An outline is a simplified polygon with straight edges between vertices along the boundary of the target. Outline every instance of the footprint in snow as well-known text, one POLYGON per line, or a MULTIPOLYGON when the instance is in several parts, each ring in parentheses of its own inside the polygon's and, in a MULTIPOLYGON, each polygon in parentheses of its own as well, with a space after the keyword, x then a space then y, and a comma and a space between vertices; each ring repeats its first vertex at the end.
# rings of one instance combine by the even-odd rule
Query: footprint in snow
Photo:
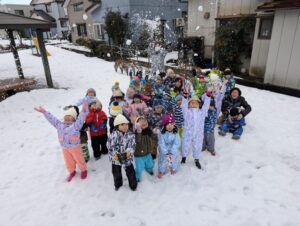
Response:
POLYGON ((99 212, 94 212, 95 217, 96 216, 109 217, 111 218, 115 216, 115 213, 111 211, 97 211, 99 212))
POLYGON ((130 226, 146 226, 146 223, 144 222, 140 219, 136 217, 128 217, 127 220, 127 224, 128 222, 130 226))

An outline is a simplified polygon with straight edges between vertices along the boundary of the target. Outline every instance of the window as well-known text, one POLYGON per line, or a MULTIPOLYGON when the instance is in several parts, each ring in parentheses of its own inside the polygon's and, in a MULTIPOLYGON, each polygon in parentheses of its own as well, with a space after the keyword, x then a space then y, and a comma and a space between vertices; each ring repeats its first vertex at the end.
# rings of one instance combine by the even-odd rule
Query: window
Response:
POLYGON ((22 10, 15 10, 15 14, 19 15, 24 16, 24 11, 22 10))
POLYGON ((77 28, 78 36, 87 36, 87 33, 86 24, 77 24, 77 28))
POLYGON ((84 7, 84 6, 83 2, 78 3, 73 5, 74 6, 74 10, 75 12, 82 11, 83 11, 84 7))
POLYGON ((52 10, 51 4, 47 4, 45 5, 46 9, 46 12, 50 12, 51 14, 52 10))
POLYGON ((273 22, 273 18, 261 18, 260 21, 260 26, 258 35, 258 39, 271 39, 272 30, 273 22))
POLYGON ((60 23, 61 27, 67 27, 68 26, 67 21, 63 20, 61 20, 60 23))
POLYGON ((94 38, 99 40, 103 40, 104 38, 103 24, 95 24, 93 25, 94 29, 94 38))

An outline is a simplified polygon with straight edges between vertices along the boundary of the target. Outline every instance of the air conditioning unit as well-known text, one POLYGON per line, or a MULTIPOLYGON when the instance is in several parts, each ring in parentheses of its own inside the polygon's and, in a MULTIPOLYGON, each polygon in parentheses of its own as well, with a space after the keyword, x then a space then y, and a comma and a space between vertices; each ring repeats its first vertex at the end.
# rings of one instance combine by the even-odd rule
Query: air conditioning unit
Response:
POLYGON ((185 22, 184 18, 176 18, 176 27, 181 27, 185 26, 185 22))

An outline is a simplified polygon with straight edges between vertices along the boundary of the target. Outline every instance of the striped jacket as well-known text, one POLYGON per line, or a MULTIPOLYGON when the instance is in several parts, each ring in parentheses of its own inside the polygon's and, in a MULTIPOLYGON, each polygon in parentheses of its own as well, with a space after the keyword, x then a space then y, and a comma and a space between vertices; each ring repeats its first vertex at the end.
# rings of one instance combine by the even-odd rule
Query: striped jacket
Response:
POLYGON ((175 119, 175 123, 178 129, 179 128, 183 128, 184 122, 183 112, 181 106, 178 106, 175 101, 175 99, 174 97, 171 101, 172 106, 173 110, 173 114, 175 119))

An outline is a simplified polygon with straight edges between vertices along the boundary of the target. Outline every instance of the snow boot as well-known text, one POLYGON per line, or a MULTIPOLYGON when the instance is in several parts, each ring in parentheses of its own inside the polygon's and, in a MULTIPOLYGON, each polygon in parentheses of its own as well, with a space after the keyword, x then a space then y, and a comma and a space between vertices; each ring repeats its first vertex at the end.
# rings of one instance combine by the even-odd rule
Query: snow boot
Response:
POLYGON ((225 134, 227 133, 221 130, 217 133, 220 135, 223 136, 227 135, 225 134))
POLYGON ((215 151, 209 151, 212 156, 215 156, 216 155, 215 151))
POLYGON ((159 171, 158 178, 160 178, 161 179, 164 175, 164 173, 160 172, 159 171))
POLYGON ((67 178, 67 181, 70 182, 76 174, 76 171, 75 171, 71 173, 70 174, 67 178))
POLYGON ((186 157, 182 157, 181 164, 185 164, 186 162, 186 157))
POLYGON ((198 169, 201 169, 201 167, 200 163, 198 159, 195 159, 195 164, 198 169))
POLYGON ((86 179, 87 175, 87 171, 82 171, 81 174, 81 179, 86 179))
POLYGON ((240 138, 240 136, 238 135, 234 135, 233 134, 232 139, 237 140, 241 139, 240 138))
POLYGON ((175 175, 176 173, 176 171, 172 169, 171 171, 171 175, 175 175))

